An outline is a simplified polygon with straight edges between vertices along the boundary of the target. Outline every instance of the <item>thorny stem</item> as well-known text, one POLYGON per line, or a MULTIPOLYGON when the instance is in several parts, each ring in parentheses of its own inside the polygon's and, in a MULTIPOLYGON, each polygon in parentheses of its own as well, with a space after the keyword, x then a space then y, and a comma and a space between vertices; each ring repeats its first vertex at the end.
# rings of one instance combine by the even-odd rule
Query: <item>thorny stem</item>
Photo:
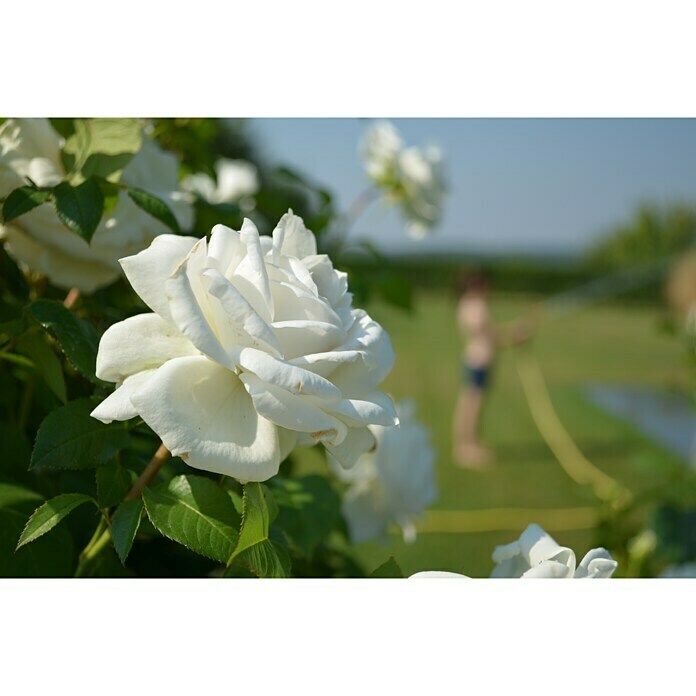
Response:
MULTIPOLYGON (((141 497, 143 490, 156 476, 171 454, 165 446, 161 444, 146 467, 126 495, 124 500, 135 500, 141 497)), ((92 538, 81 554, 75 577, 83 577, 88 564, 106 547, 111 540, 111 530, 107 523, 102 518, 92 538)))
POLYGON ((80 298, 80 292, 77 288, 73 287, 67 294, 63 302, 64 306, 69 309, 72 309, 76 304, 80 298))
POLYGON ((171 455, 170 451, 162 443, 155 453, 147 466, 136 481, 131 489, 125 497, 125 500, 134 500, 141 497, 143 489, 153 480, 159 471, 171 455))

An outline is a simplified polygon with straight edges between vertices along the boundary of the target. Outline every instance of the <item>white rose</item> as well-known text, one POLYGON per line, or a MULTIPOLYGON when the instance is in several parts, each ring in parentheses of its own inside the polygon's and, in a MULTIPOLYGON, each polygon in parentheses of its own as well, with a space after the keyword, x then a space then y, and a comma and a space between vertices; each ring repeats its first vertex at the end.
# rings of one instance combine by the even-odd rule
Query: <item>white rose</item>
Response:
POLYGON ((270 237, 261 238, 253 222, 245 220, 240 233, 218 224, 213 230, 210 240, 161 234, 147 250, 121 261, 131 285, 155 313, 134 316, 109 328, 101 339, 97 360, 97 376, 117 384, 117 389, 91 414, 105 423, 139 416, 160 436, 166 447, 193 467, 234 477, 242 481, 263 481, 277 473, 280 463, 294 446, 322 442, 331 456, 347 468, 375 443, 368 424, 394 425, 398 420, 391 400, 376 389, 393 365, 394 354, 387 333, 362 310, 352 308, 346 274, 335 270, 328 256, 316 254, 316 240, 299 217, 286 213, 270 237))
MULTIPOLYGON (((611 557, 608 551, 602 548, 591 549, 576 568, 576 556, 571 549, 558 545, 555 540, 536 524, 530 524, 517 541, 496 548, 493 553, 493 561, 497 564, 491 575, 492 578, 611 578, 618 565, 611 557)), ((423 571, 409 577, 426 578, 467 578, 468 576, 442 571, 423 571)))
POLYGON ((252 164, 243 160, 219 159, 215 164, 217 183, 209 176, 203 173, 195 174, 185 178, 182 182, 182 188, 193 193, 197 194, 210 203, 214 204, 238 202, 253 196, 259 191, 258 169, 252 164))
POLYGON ((497 564, 490 576, 494 578, 611 578, 618 564, 611 557, 608 551, 602 548, 591 549, 576 568, 576 555, 571 549, 561 546, 537 524, 531 524, 521 535, 517 541, 496 548, 493 553, 493 561, 497 564))
POLYGON ((386 537, 389 523, 393 522, 401 526, 406 542, 415 540, 414 518, 422 513, 437 497, 434 465, 435 453, 430 444, 428 430, 415 419, 413 402, 405 402, 396 406, 400 423, 399 427, 369 426, 376 440, 375 450, 362 456, 354 467, 348 471, 335 468, 340 478, 350 484, 343 503, 343 510, 353 544, 386 537))
MULTIPOLYGON (((89 244, 64 226, 48 202, 0 227, 0 234, 9 253, 21 264, 45 275, 54 285, 65 288, 75 287, 87 294, 116 280, 120 273, 118 260, 125 255, 136 253, 146 247, 154 237, 167 231, 164 225, 136 206, 124 192, 120 192, 116 206, 101 222, 89 244)), ((6 196, 15 188, 26 185, 26 176, 40 186, 55 186, 66 176, 60 157, 61 139, 46 119, 17 119, 7 121, 0 129, 0 197, 6 196)), ((140 188, 164 200, 170 207, 183 228, 191 227, 193 211, 186 197, 176 190, 178 165, 174 156, 161 150, 153 141, 144 138, 142 148, 122 172, 121 181, 128 186, 140 188)))
POLYGON ((403 150, 397 158, 397 167, 398 177, 405 192, 402 202, 402 211, 406 220, 408 233, 413 237, 419 239, 427 235, 439 222, 446 190, 444 178, 443 158, 441 150, 435 146, 429 146, 425 149, 411 148, 403 150))
POLYGON ((389 122, 377 122, 366 133, 361 144, 361 152, 366 171, 371 179, 379 185, 387 184, 394 179, 397 156, 403 147, 403 142, 396 128, 389 122))
POLYGON ((369 129, 362 142, 361 151, 366 171, 370 179, 378 186, 384 189, 391 201, 399 205, 409 235, 418 239, 423 238, 439 223, 447 190, 444 172, 444 160, 441 148, 431 145, 424 148, 410 147, 406 148, 398 132, 392 124, 387 122, 378 122, 369 129))

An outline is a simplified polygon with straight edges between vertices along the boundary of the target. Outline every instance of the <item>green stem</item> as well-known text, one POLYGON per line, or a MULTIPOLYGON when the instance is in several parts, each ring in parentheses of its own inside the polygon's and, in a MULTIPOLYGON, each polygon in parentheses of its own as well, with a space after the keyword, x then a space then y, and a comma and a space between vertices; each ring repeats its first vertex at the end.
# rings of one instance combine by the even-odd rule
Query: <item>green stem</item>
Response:
MULTIPOLYGON (((90 541, 81 553, 75 577, 84 577, 87 567, 91 562, 111 541, 111 530, 106 520, 102 518, 90 541)), ((134 500, 140 498, 143 490, 156 476, 159 471, 172 454, 162 443, 149 463, 123 500, 134 500)))
POLYGON ((88 566, 91 562, 111 540, 111 530, 107 527, 94 543, 93 543, 85 549, 81 555, 77 570, 76 569, 75 577, 84 577, 88 566))
POLYGON ((105 517, 102 517, 93 535, 81 554, 81 557, 87 555, 95 544, 98 539, 107 527, 108 523, 105 517))

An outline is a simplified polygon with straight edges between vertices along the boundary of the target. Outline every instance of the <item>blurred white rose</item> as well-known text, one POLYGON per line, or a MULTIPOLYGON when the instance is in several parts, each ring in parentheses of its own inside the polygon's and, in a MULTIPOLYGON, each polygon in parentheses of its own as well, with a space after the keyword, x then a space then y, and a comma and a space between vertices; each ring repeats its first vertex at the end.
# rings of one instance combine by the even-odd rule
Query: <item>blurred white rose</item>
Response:
POLYGON ((425 149, 409 148, 402 151, 397 160, 397 169, 400 181, 405 191, 401 204, 408 232, 412 237, 420 239, 426 236, 439 222, 446 190, 444 182, 443 155, 437 146, 429 146, 425 149))
MULTIPOLYGON (((608 551, 602 548, 591 549, 576 568, 576 556, 571 549, 558 545, 555 540, 536 524, 530 524, 517 541, 496 548, 493 553, 493 561, 497 564, 491 575, 492 578, 611 578, 618 565, 611 557, 608 551)), ((419 578, 467 578, 468 576, 442 571, 424 571, 411 576, 419 578)))
POLYGON ((403 142, 397 130, 390 122, 383 121, 373 124, 366 133, 361 144, 361 153, 368 176, 378 185, 391 185, 396 177, 396 160, 403 147, 403 142))
POLYGON ((248 201, 259 191, 258 169, 252 164, 243 160, 220 159, 215 164, 217 182, 206 174, 200 173, 186 177, 182 182, 182 189, 197 194, 211 204, 232 203, 242 202, 246 211, 253 208, 253 201, 248 201))
MULTIPOLYGON (((89 244, 62 224, 50 203, 43 204, 0 228, 0 235, 9 253, 25 267, 45 275, 54 285, 65 288, 75 287, 87 294, 116 280, 120 273, 119 258, 142 250, 158 235, 166 232, 168 228, 134 204, 125 192, 120 192, 116 206, 101 222, 89 244)), ((47 119, 9 119, 0 129, 0 197, 7 196, 13 189, 26 185, 26 176, 39 186, 54 186, 64 179, 66 173, 60 158, 61 138, 53 129, 47 119)), ((160 198, 168 204, 183 229, 191 227, 193 211, 187 196, 177 191, 177 161, 173 155, 162 150, 152 141, 144 137, 141 149, 122 172, 121 182, 132 187, 140 188, 160 198)))
POLYGON ((618 564, 611 557, 608 551, 602 548, 591 549, 576 568, 576 555, 571 549, 561 546, 537 524, 530 524, 517 541, 496 548, 493 553, 493 561, 497 564, 490 576, 494 578, 611 578, 618 564))
POLYGON ((234 477, 242 481, 263 481, 277 473, 280 463, 294 446, 323 443, 331 457, 347 468, 375 444, 368 424, 394 425, 398 420, 391 400, 376 389, 393 366, 394 355, 387 333, 362 310, 353 308, 345 274, 334 269, 329 257, 317 254, 315 238, 299 217, 286 213, 270 237, 261 238, 253 222, 245 220, 240 233, 217 224, 209 240, 161 234, 147 250, 121 261, 130 284, 155 313, 134 316, 109 328, 101 339, 97 360, 97 376, 117 384, 117 390, 91 413, 104 423, 139 416, 160 436, 166 447, 193 467, 234 477))
POLYGON ((438 147, 431 145, 423 148, 411 147, 406 148, 396 128, 390 122, 378 122, 368 130, 361 144, 361 152, 367 174, 374 183, 385 191, 389 199, 398 205, 405 220, 407 231, 411 237, 422 239, 440 222, 444 200, 447 193, 445 178, 443 153, 438 147))
POLYGON ((428 430, 415 419, 413 402, 405 402, 397 405, 397 409, 400 425, 396 427, 370 426, 376 442, 375 450, 363 455, 354 468, 347 470, 335 469, 341 479, 350 484, 344 498, 343 509, 352 542, 357 543, 386 538, 390 521, 400 525, 406 542, 415 541, 414 518, 421 514, 435 499, 437 495, 434 464, 435 454, 430 442, 428 430))

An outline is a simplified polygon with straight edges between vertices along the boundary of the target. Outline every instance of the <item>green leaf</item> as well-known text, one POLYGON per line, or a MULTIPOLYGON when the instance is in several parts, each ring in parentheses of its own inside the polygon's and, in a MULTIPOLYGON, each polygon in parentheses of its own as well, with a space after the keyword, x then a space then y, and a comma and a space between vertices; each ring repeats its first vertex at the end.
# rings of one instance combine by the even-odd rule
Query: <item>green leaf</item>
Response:
POLYGON ((84 177, 98 176, 115 180, 142 146, 142 128, 136 119, 104 119, 78 119, 74 121, 75 133, 66 140, 63 152, 73 157, 72 170, 84 177))
POLYGON ((21 216, 49 200, 51 196, 51 190, 39 189, 29 186, 14 189, 6 198, 3 205, 3 219, 6 224, 16 218, 21 216))
POLYGON ((291 561, 286 549, 276 542, 267 539, 250 547, 238 555, 236 560, 244 562, 255 575, 262 578, 286 578, 290 576, 291 568, 291 561))
POLYGON ((260 483, 248 483, 244 485, 242 516, 242 522, 237 545, 228 558, 228 565, 234 558, 247 549, 267 539, 270 531, 270 517, 268 504, 266 498, 267 494, 263 487, 260 483))
POLYGON ((159 198, 141 189, 135 188, 128 188, 127 193, 129 197, 137 206, 169 228, 175 234, 181 234, 181 230, 176 218, 167 204, 159 198))
POLYGON ((70 402, 49 414, 44 420, 39 428, 31 459, 30 469, 52 470, 63 469, 88 469, 104 464, 119 450, 127 446, 129 442, 125 424, 120 422, 104 424, 90 416, 91 411, 101 402, 99 398, 84 398, 70 402))
POLYGON ((385 563, 381 565, 370 574, 370 578, 404 578, 403 572, 394 557, 390 557, 385 563))
POLYGON ((115 462, 110 462, 97 468, 96 472, 97 494, 100 507, 105 508, 112 507, 120 503, 133 484, 133 475, 130 470, 115 462))
POLYGON ((309 557, 318 544, 322 542, 341 520, 341 499, 325 477, 317 475, 309 475, 288 479, 277 477, 268 482, 279 507, 279 513, 275 523, 304 555, 309 557))
POLYGON ((74 312, 66 308, 62 303, 49 300, 38 300, 30 305, 28 309, 29 314, 45 328, 56 339, 69 362, 85 377, 96 384, 100 383, 95 373, 99 337, 97 332, 91 324, 77 316, 74 312))
POLYGON ((116 510, 112 519, 111 530, 114 547, 121 561, 124 565, 140 525, 144 504, 142 499, 123 501, 116 510))
POLYGON ((237 544, 240 519, 228 494, 222 487, 209 479, 191 475, 182 475, 173 479, 167 484, 152 489, 146 488, 143 493, 143 497, 147 514, 154 527, 163 535, 202 555, 222 563, 227 563, 237 544))
POLYGON ((35 540, 51 530, 65 518, 75 508, 87 502, 94 502, 92 498, 86 495, 74 493, 60 495, 46 502, 34 511, 23 530, 17 545, 17 549, 35 540))
POLYGON ((55 353, 42 336, 35 333, 31 333, 24 336, 17 344, 17 350, 30 358, 34 367, 51 390, 61 402, 65 403, 67 399, 67 393, 62 366, 60 361, 55 353))
POLYGON ((74 571, 75 551, 73 543, 67 528, 60 526, 48 537, 43 537, 15 552, 17 541, 31 514, 43 498, 40 494, 20 486, 0 483, 0 577, 70 577, 74 571))
POLYGON ((66 227, 89 243, 101 220, 104 208, 104 198, 101 188, 94 178, 89 178, 75 187, 65 181, 53 188, 53 198, 56 211, 60 219, 66 227))

